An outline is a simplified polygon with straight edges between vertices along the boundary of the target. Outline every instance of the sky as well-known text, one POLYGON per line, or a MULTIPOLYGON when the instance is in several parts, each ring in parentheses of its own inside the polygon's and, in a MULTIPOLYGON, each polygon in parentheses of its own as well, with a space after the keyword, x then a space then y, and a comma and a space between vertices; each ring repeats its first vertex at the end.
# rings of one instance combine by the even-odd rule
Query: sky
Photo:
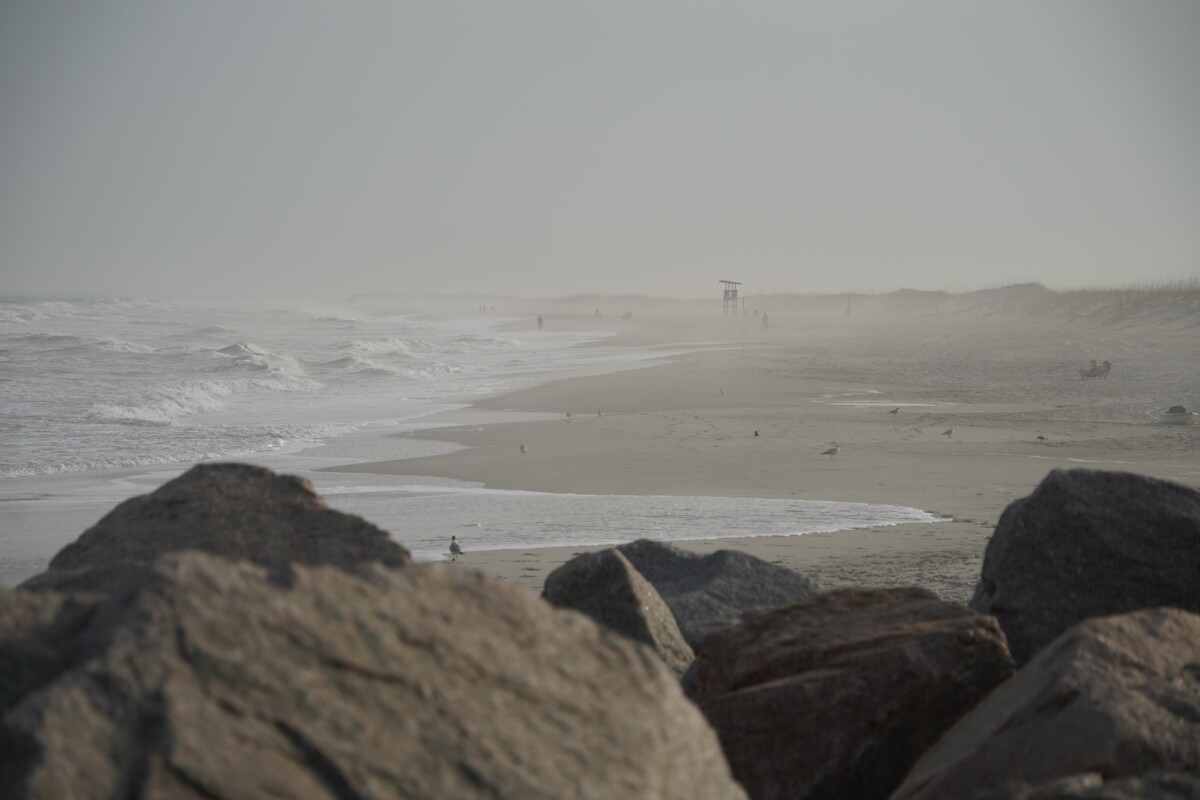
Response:
POLYGON ((942 2, 730 2, 623 0, 314 2, 309 0, 3 0, 0 4, 0 292, 126 295, 348 295, 354 293, 489 293, 544 297, 589 293, 700 297, 720 292, 719 279, 742 281, 746 292, 816 293, 907 288, 959 291, 1029 281, 1066 289, 1192 278, 1200 272, 1200 8, 1195 0, 942 2))

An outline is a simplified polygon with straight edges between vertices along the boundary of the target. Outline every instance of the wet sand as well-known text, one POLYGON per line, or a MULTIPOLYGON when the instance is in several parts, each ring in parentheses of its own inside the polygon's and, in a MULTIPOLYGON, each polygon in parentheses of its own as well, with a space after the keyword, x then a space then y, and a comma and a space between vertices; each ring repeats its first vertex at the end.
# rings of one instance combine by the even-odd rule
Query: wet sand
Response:
MULTIPOLYGON (((683 315, 619 322, 617 345, 667 349, 682 343, 706 348, 628 372, 566 379, 475 402, 476 407, 555 413, 559 419, 442 428, 413 436, 455 442, 468 448, 448 455, 338 467, 339 471, 437 476, 480 482, 491 488, 591 494, 696 495, 830 500, 915 506, 947 519, 943 522, 786 537, 763 537, 684 543, 691 550, 739 549, 810 575, 825 585, 925 586, 945 598, 965 602, 972 594, 986 542, 1006 505, 1031 491, 1050 469, 1077 467, 1126 470, 1200 486, 1200 426, 1165 426, 1152 423, 1148 410, 1200 400, 1200 353, 1193 328, 1149 320, 1120 326, 1009 314, 984 319, 975 314, 838 316, 771 313, 771 330, 763 330, 757 318, 683 315), (1081 380, 1077 371, 1093 357, 1113 361, 1113 374, 1102 380, 1081 380), (842 448, 836 458, 821 454, 836 443, 842 448)), ((467 540, 461 563, 539 592, 546 575, 581 548, 488 551, 485 541, 467 540)), ((596 328, 589 315, 546 314, 547 326, 596 328)))

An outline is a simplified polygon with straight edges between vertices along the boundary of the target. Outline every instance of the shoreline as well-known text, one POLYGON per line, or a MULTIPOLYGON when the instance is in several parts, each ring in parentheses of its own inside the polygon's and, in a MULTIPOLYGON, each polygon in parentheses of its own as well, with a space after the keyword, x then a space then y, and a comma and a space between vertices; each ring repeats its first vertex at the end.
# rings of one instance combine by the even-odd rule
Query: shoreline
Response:
MULTIPOLYGON (((686 541, 678 546, 699 552, 732 547, 798 570, 828 585, 919 585, 964 603, 972 593, 986 542, 1005 506, 1029 493, 1052 468, 1085 466, 1132 471, 1193 485, 1200 481, 1200 462, 1189 445, 1196 439, 1186 428, 1173 447, 1163 449, 1164 433, 1152 426, 1066 418, 1062 401, 1091 388, 1060 374, 1029 381, 1018 371, 994 393, 967 379, 961 389, 942 381, 921 382, 922 358, 896 358, 904 350, 880 333, 821 320, 775 321, 771 331, 751 331, 733 321, 678 317, 605 340, 605 345, 670 348, 704 341, 710 348, 676 355, 633 370, 560 379, 473 401, 474 408, 563 415, 555 419, 444 427, 406 435, 457 444, 465 449, 445 455, 344 465, 330 471, 431 476, 479 483, 489 488, 597 495, 663 495, 827 500, 917 507, 950 521, 814 534, 686 541), (835 442, 843 449, 834 459, 820 454, 835 442), (861 381, 866 371, 878 373, 878 380, 861 381)), ((483 542, 467 539, 461 563, 539 592, 544 576, 577 553, 600 548, 534 548, 489 551, 483 542)), ((1021 366, 1008 342, 977 356, 999 371, 1021 366)), ((955 367, 970 379, 978 365, 968 360, 955 367)), ((994 329, 966 335, 986 345, 994 329)), ((570 324, 570 318, 547 317, 552 324, 570 324)), ((925 336, 919 325, 908 338, 925 336)), ((1028 330, 1031 343, 1044 334, 1028 330)), ((645 534, 631 529, 630 540, 645 534)))

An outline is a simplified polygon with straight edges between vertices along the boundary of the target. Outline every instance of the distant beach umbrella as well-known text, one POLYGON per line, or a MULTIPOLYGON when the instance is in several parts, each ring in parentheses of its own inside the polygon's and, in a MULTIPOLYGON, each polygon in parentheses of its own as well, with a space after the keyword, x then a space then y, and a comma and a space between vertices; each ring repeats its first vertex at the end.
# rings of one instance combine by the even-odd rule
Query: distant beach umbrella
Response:
POLYGON ((452 539, 449 548, 452 555, 452 560, 456 560, 457 556, 463 553, 462 548, 456 540, 456 536, 452 535, 452 539))
POLYGON ((942 432, 942 435, 949 437, 953 436, 956 430, 952 427, 942 432))
POLYGON ((822 454, 826 455, 830 455, 831 459, 837 455, 840 451, 840 446, 836 444, 834 446, 822 452, 822 454))
POLYGON ((519 449, 522 454, 524 454, 528 452, 528 448, 524 442, 520 442, 519 449))

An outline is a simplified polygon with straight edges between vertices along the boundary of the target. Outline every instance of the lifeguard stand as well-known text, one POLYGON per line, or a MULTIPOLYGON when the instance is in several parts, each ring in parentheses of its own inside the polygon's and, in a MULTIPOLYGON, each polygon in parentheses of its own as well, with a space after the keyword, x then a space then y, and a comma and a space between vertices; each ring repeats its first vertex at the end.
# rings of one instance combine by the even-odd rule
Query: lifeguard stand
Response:
POLYGON ((723 300, 723 315, 733 314, 738 315, 738 287, 742 283, 726 280, 718 280, 724 285, 723 300))

